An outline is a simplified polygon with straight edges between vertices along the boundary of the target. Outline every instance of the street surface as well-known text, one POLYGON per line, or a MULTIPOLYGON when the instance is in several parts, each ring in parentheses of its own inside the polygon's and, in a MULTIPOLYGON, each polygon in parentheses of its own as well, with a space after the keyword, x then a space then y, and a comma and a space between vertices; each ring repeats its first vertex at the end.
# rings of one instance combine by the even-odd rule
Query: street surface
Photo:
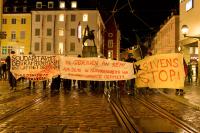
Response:
MULTIPOLYGON (((49 88, 42 90, 41 83, 37 83, 35 89, 31 89, 25 88, 29 85, 27 81, 22 82, 18 82, 17 90, 15 91, 9 89, 8 81, 0 81, 0 109, 1 107, 0 116, 0 132, 5 133, 21 132, 28 133, 32 132, 35 133, 54 131, 61 132, 62 128, 64 132, 69 133, 83 132, 100 133, 98 132, 106 133, 125 132, 109 105, 108 96, 104 95, 104 91, 103 89, 92 91, 87 88, 80 90, 73 86, 71 91, 64 92, 61 87, 60 92, 51 93, 49 88), (21 109, 22 107, 26 107, 25 109, 21 109)), ((140 102, 139 102, 135 96, 144 96, 178 118, 200 131, 200 118, 200 111, 198 107, 198 98, 195 99, 195 92, 191 92, 191 88, 197 92, 198 84, 187 84, 185 89, 186 93, 184 96, 177 96, 174 94, 174 90, 155 90, 147 92, 143 95, 139 94, 133 95, 126 95, 125 91, 120 91, 121 100, 127 111, 130 117, 138 126, 143 132, 185 132, 184 130, 166 118, 157 113, 140 102), (188 100, 185 98, 189 98, 193 96, 193 100, 188 100)), ((113 88, 108 92, 115 93, 116 89, 113 88)), ((110 96, 117 96, 114 94, 110 96)))

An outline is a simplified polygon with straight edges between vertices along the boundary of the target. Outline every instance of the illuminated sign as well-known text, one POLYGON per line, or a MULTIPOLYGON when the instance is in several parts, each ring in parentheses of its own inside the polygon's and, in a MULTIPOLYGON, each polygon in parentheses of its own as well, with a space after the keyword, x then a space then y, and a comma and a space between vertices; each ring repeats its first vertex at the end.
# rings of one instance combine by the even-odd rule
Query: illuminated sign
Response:
POLYGON ((186 11, 187 11, 193 8, 193 0, 189 0, 186 4, 186 11))

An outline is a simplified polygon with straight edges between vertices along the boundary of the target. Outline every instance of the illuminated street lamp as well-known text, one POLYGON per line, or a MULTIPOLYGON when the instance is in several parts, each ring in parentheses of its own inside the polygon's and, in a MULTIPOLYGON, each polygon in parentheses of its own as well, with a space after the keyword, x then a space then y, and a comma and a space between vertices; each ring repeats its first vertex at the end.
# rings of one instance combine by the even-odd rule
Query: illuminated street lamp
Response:
POLYGON ((189 29, 187 25, 183 25, 181 28, 181 31, 185 38, 186 37, 191 38, 195 38, 200 40, 200 36, 189 36, 187 35, 189 31, 189 29))

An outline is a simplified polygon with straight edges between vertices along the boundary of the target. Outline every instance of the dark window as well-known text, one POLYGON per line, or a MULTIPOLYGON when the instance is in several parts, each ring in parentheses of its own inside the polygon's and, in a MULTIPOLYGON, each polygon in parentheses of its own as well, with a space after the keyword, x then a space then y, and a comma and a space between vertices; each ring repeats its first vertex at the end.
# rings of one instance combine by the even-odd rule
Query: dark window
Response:
POLYGON ((12 24, 16 24, 16 19, 12 19, 11 22, 12 24))
POLYGON ((72 14, 71 17, 71 21, 76 21, 76 15, 72 14))
POLYGON ((75 36, 75 29, 71 29, 71 36, 75 36))
POLYGON ((26 24, 26 19, 24 18, 21 19, 21 24, 26 24))
POLYGON ((35 42, 35 51, 39 51, 40 45, 40 43, 39 42, 35 42))

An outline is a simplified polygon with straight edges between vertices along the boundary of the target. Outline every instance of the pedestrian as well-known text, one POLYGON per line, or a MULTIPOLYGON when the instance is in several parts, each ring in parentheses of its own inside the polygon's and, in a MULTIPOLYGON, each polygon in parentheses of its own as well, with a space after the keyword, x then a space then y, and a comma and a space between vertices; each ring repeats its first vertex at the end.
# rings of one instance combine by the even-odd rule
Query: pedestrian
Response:
MULTIPOLYGON (((34 90, 36 85, 34 84, 36 84, 34 80, 30 80, 29 78, 29 86, 27 88, 31 89, 32 87, 34 90)), ((32 55, 32 52, 29 52, 29 55, 32 55)))
POLYGON ((46 89, 47 84, 47 80, 44 80, 42 81, 43 85, 43 89, 46 89))
MULTIPOLYGON (((135 88, 134 89, 135 83, 135 79, 134 78, 126 81, 128 82, 126 83, 128 87, 128 93, 129 95, 133 95, 134 90, 135 88)), ((137 61, 133 56, 133 54, 131 53, 128 54, 128 59, 125 61, 128 62, 133 63, 137 61)), ((133 65, 134 67, 134 64, 133 65)))
MULTIPOLYGON (((10 70, 11 68, 11 57, 9 56, 6 57, 7 68, 8 74, 9 82, 11 89, 12 90, 16 90, 17 82, 17 81, 14 76, 11 72, 10 70)), ((12 56, 14 54, 16 53, 13 51, 11 51, 12 56)))
POLYGON ((1 58, 0 61, 0 79, 4 78, 3 77, 2 72, 2 65, 3 65, 1 61, 1 58))
POLYGON ((58 92, 60 88, 61 79, 59 74, 57 77, 53 77, 52 80, 51 85, 50 89, 51 87, 51 91, 56 92, 58 92))
POLYGON ((61 80, 63 81, 63 88, 65 92, 68 91, 72 90, 71 89, 72 84, 72 80, 70 79, 65 79, 61 80))
MULTIPOLYGON (((185 80, 188 75, 188 66, 184 58, 183 60, 184 70, 185 76, 185 80)), ((179 95, 183 95, 185 93, 183 89, 176 89, 176 93, 174 94, 179 95)))
POLYGON ((191 63, 189 61, 188 66, 188 82, 191 83, 192 83, 192 80, 193 72, 191 63))
POLYGON ((29 79, 29 84, 28 88, 31 89, 31 88, 35 89, 35 85, 36 87, 35 82, 36 81, 30 80, 29 79))
POLYGON ((2 78, 5 80, 7 80, 7 64, 4 62, 2 65, 2 78))

